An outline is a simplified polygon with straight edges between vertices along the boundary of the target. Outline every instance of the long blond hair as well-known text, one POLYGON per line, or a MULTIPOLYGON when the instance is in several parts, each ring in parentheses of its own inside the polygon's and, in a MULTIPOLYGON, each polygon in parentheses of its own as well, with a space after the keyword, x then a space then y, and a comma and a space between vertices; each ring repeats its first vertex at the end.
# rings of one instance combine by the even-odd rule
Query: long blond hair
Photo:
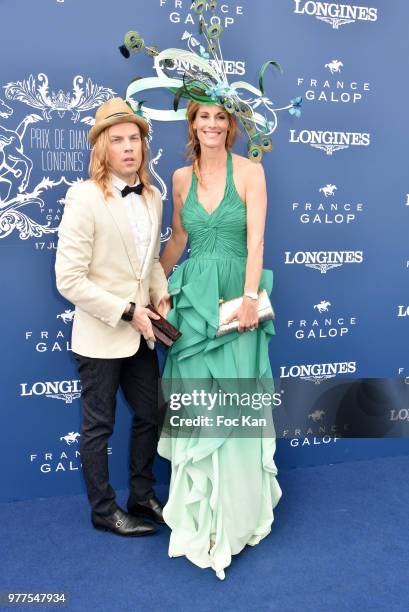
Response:
MULTIPOLYGON (((187 106, 188 140, 186 147, 186 157, 191 160, 193 165, 193 169, 200 183, 202 182, 199 165, 201 154, 201 150, 200 143, 193 125, 195 119, 201 103, 190 100, 187 106)), ((227 151, 230 151, 236 139, 238 132, 238 126, 235 118, 232 114, 227 113, 229 125, 225 145, 227 151)))
MULTIPOLYGON (((97 138, 91 151, 89 167, 89 176, 101 189, 105 198, 112 197, 112 193, 110 190, 110 182, 111 172, 108 159, 108 129, 104 129, 97 138)), ((142 156, 140 168, 137 170, 140 181, 148 192, 152 192, 152 187, 150 183, 150 176, 148 168, 148 161, 149 159, 147 143, 145 138, 141 138, 142 148, 142 156)))

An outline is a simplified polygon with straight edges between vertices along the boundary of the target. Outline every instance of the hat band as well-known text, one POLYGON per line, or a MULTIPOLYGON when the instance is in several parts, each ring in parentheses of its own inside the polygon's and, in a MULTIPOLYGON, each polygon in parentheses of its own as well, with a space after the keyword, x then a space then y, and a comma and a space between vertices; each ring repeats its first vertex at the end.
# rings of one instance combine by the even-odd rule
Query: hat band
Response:
POLYGON ((118 112, 116 113, 115 113, 105 117, 105 119, 106 119, 117 116, 132 116, 134 115, 128 112, 118 112))

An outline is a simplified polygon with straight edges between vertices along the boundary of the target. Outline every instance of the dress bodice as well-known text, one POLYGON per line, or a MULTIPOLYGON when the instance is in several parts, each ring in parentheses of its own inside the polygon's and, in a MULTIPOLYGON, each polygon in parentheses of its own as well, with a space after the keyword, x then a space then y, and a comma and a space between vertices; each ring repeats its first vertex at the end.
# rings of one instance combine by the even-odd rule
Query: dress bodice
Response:
POLYGON ((209 257, 214 258, 247 257, 246 208, 237 191, 233 180, 232 156, 229 151, 227 161, 227 171, 225 188, 223 197, 219 205, 209 214, 198 200, 197 189, 197 175, 192 171, 192 180, 189 192, 182 210, 182 221, 189 238, 190 248, 190 257, 209 257))

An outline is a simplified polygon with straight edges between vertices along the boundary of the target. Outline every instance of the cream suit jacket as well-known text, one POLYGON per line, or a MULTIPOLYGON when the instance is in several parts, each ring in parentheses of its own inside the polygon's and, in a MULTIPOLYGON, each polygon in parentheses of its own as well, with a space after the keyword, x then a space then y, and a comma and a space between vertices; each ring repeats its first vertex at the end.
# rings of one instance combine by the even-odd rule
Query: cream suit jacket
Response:
POLYGON ((167 290, 167 281, 159 261, 160 237, 162 214, 162 198, 155 186, 153 196, 148 193, 144 196, 151 219, 151 240, 142 270, 140 267, 131 228, 121 194, 112 186, 113 197, 105 199, 101 190, 93 181, 89 180, 71 186, 67 192, 64 213, 60 226, 55 268, 57 287, 60 293, 76 306, 72 334, 72 350, 80 355, 99 358, 115 358, 131 356, 139 349, 140 334, 127 322, 120 319, 129 301, 133 301, 138 306, 146 306, 150 301, 156 306, 167 290))

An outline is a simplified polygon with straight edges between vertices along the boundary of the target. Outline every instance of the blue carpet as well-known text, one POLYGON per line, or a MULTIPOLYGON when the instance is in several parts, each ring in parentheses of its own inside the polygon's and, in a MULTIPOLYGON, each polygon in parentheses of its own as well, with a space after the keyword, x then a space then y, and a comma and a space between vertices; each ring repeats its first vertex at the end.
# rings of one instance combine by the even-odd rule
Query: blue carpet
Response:
MULTIPOLYGON (((226 571, 226 581, 220 582, 211 571, 197 568, 183 558, 169 559, 167 555, 168 531, 165 526, 152 538, 126 539, 91 529, 85 496, 68 497, 0 504, 0 536, 1 550, 0 591, 67 591, 71 602, 60 610, 111 612, 140 611, 207 611, 348 612, 401 612, 409 610, 409 538, 408 521, 409 495, 408 476, 409 460, 408 456, 386 458, 282 471, 279 478, 283 491, 272 533, 255 548, 247 547, 226 571)), ((166 498, 166 487, 158 488, 159 497, 166 498)), ((17 606, 15 610, 33 610, 32 606, 17 606)), ((124 504, 125 493, 121 492, 117 498, 124 504)))

